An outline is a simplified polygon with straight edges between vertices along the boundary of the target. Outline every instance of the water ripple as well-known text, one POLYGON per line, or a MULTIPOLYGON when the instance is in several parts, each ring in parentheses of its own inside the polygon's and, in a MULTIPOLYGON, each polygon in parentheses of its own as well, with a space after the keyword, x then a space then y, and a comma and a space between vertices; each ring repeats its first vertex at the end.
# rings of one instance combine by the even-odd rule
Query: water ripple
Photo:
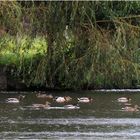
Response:
POLYGON ((45 118, 38 118, 36 119, 32 119, 18 120, 20 121, 16 120, 9 120, 11 119, 6 120, 2 120, 1 119, 0 124, 6 123, 13 124, 43 124, 60 125, 68 125, 66 124, 73 125, 89 125, 87 126, 94 125, 106 125, 121 126, 125 126, 129 125, 134 126, 140 126, 140 119, 138 118, 130 118, 120 119, 122 118, 117 119, 113 119, 99 118, 86 118, 88 119, 84 118, 59 118, 61 119, 55 118, 51 119, 45 118))
POLYGON ((124 139, 122 140, 127 139, 139 139, 140 135, 140 133, 138 132, 132 133, 134 132, 111 132, 107 133, 99 132, 61 132, 63 131, 49 132, 45 131, 41 132, 14 132, 10 131, 12 132, 3 132, 0 134, 0 138, 2 138, 2 136, 6 138, 6 139, 11 138, 16 138, 14 137, 21 139, 35 139, 33 138, 40 139, 50 138, 63 139, 61 138, 65 139, 69 138, 70 139, 74 139, 74 138, 82 140, 82 139, 87 138, 92 138, 92 139, 94 138, 99 139, 97 138, 108 139, 124 139))

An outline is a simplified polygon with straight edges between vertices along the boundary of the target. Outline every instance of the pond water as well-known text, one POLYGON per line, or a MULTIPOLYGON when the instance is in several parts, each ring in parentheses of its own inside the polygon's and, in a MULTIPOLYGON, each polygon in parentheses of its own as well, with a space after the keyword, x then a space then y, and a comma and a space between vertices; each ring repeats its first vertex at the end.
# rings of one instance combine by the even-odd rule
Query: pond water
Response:
POLYGON ((14 92, 9 94, 1 93, 0 98, 0 139, 61 139, 74 139, 78 140, 89 139, 94 139, 98 140, 99 139, 114 140, 121 139, 126 140, 133 139, 135 140, 140 138, 140 111, 136 112, 126 112, 121 109, 127 105, 117 102, 117 98, 125 96, 131 98, 131 106, 138 105, 140 106, 140 91, 122 91, 96 91, 58 92, 47 92, 55 96, 63 96, 68 95, 73 98, 71 102, 63 104, 57 103, 54 100, 50 101, 52 108, 48 109, 38 109, 32 108, 32 104, 36 103, 40 103, 44 104, 47 99, 38 99, 35 93, 21 93, 25 95, 25 98, 19 103, 14 104, 5 102, 6 99, 10 97, 17 97, 18 95, 14 92), (81 97, 86 97, 84 96, 90 97, 89 96, 93 98, 93 101, 90 103, 78 103, 76 98, 81 97), (79 109, 65 109, 62 107, 66 104, 74 104, 79 104, 79 109))

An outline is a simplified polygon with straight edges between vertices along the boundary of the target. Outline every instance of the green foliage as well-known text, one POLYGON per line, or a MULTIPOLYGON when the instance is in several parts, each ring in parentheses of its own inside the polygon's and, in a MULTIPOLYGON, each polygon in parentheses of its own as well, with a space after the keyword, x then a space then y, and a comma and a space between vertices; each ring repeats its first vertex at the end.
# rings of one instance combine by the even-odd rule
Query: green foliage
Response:
POLYGON ((12 70, 11 74, 19 78, 19 77, 28 84, 32 84, 43 85, 49 87, 72 88, 126 88, 135 86, 140 83, 140 52, 139 48, 140 40, 139 42, 140 34, 139 21, 140 3, 136 1, 87 1, 68 1, 54 2, 50 1, 42 2, 26 2, 22 1, 20 2, 14 1, 12 2, 0 2, 0 17, 1 15, 0 24, 0 63, 2 64, 14 66, 14 70, 12 70))
POLYGON ((0 64, 3 65, 11 66, 15 68, 13 72, 13 70, 12 68, 11 74, 16 77, 19 77, 28 84, 34 80, 35 76, 36 76, 34 71, 37 69, 38 62, 44 57, 47 51, 47 43, 44 37, 37 36, 34 38, 33 38, 30 36, 25 35, 21 36, 12 36, 6 35, 5 37, 1 38, 0 42, 0 64), (31 81, 29 80, 32 79, 31 81))

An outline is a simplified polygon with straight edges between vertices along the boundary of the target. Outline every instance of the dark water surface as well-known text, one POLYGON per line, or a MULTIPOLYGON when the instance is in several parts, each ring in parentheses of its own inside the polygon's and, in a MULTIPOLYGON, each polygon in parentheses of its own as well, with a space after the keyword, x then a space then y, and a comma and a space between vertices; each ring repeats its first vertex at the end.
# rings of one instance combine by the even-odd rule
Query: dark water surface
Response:
POLYGON ((1 93, 0 98, 0 139, 64 139, 62 140, 71 139, 81 140, 86 139, 95 139, 117 140, 119 139, 124 140, 135 139, 140 139, 140 111, 136 112, 126 112, 121 109, 126 105, 123 103, 118 103, 117 98, 124 96, 128 97, 128 96, 132 99, 131 103, 133 107, 136 104, 140 106, 140 92, 138 91, 134 92, 130 91, 115 91, 111 92, 105 91, 85 91, 83 92, 48 92, 55 96, 61 96, 68 95, 72 97, 73 99, 71 103, 77 103, 77 97, 89 96, 93 98, 93 102, 85 104, 83 103, 79 103, 80 109, 68 110, 63 108, 64 104, 59 104, 54 101, 50 101, 53 108, 48 110, 42 109, 35 109, 31 107, 33 103, 45 103, 46 99, 37 99, 35 93, 25 93, 26 96, 24 100, 19 103, 15 104, 6 103, 5 100, 10 97, 17 97, 17 94, 11 93, 13 94, 7 94, 1 93))

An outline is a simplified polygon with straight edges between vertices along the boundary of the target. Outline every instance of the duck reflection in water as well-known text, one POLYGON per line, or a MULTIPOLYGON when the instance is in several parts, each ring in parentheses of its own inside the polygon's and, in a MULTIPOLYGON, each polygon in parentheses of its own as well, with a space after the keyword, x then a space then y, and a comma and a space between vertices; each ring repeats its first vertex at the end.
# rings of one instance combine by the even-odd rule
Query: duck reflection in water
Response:
POLYGON ((71 105, 73 104, 67 104, 69 105, 65 105, 64 108, 65 109, 80 109, 79 105, 75 104, 71 105))

